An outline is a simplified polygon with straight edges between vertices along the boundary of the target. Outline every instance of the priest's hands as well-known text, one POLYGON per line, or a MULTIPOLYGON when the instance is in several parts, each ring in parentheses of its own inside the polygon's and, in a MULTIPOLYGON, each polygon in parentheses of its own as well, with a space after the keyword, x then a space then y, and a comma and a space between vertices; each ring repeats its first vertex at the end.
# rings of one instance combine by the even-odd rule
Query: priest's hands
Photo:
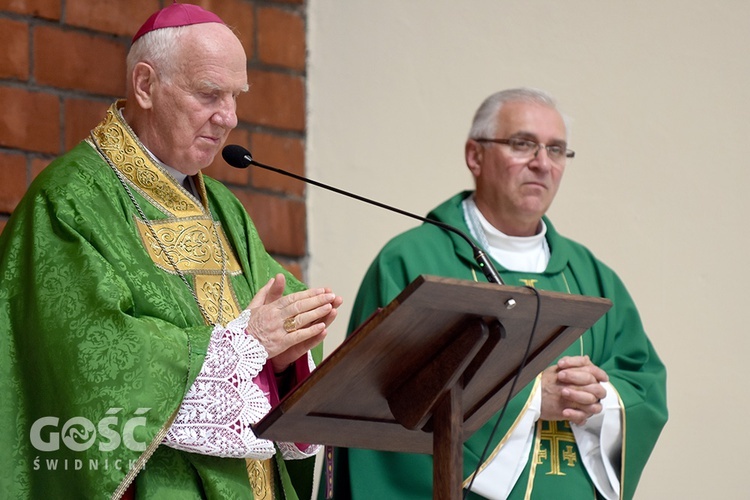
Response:
POLYGON ((326 288, 310 289, 282 296, 286 285, 284 274, 277 274, 275 278, 271 279, 253 298, 248 307, 252 311, 246 332, 256 338, 265 348, 273 365, 274 370, 277 374, 285 369, 293 362, 323 340, 327 333, 327 328, 337 316, 337 309, 344 300, 326 288))
POLYGON ((588 356, 562 357, 557 363, 543 371, 541 380, 542 388, 541 419, 550 421, 567 420, 578 425, 583 425, 592 416, 602 411, 602 406, 600 402, 606 395, 606 390, 600 383, 608 381, 608 376, 603 370, 592 363, 588 356))

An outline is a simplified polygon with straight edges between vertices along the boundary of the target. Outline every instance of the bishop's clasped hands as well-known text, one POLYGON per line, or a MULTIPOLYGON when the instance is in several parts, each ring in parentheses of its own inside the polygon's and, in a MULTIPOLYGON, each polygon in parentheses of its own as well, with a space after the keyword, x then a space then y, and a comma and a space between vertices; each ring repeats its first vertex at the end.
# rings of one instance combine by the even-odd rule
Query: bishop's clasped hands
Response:
POLYGON ((337 310, 344 300, 336 295, 328 288, 313 288, 282 296, 286 283, 284 274, 278 274, 265 285, 253 298, 248 307, 252 311, 246 332, 256 338, 267 351, 275 372, 281 372, 297 359, 322 341, 327 333, 327 328, 337 316, 337 310))

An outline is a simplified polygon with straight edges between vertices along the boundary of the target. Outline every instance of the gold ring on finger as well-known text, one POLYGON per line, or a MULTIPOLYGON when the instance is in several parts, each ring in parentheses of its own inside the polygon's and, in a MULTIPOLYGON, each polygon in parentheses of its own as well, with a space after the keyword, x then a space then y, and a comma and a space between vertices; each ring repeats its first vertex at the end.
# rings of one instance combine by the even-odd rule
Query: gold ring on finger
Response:
POLYGON ((296 330, 297 329, 296 324, 296 316, 294 317, 290 317, 285 319, 283 323, 283 327, 286 332, 290 333, 296 330))

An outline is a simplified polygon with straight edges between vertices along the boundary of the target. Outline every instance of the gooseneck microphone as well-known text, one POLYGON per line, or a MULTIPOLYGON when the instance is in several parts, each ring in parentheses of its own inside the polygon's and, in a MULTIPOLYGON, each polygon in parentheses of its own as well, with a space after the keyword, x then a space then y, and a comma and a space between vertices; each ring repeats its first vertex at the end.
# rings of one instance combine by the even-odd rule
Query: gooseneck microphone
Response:
POLYGON ((231 166, 242 169, 252 165, 284 175, 334 192, 414 219, 434 225, 458 235, 462 238, 471 246, 475 260, 489 282, 504 285, 503 281, 487 256, 466 234, 454 227, 439 221, 421 216, 372 200, 313 180, 278 168, 260 163, 254 160, 250 152, 242 146, 236 145, 226 145, 222 151, 222 158, 231 166))

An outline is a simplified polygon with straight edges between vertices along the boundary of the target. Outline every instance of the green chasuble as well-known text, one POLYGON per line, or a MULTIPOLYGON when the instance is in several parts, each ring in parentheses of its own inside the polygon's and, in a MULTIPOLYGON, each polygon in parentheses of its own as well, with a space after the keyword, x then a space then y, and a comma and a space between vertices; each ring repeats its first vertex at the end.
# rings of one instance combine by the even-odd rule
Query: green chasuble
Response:
MULTIPOLYGON (((253 499, 248 470, 255 473, 249 461, 188 453, 165 446, 161 443, 186 393, 201 369, 215 320, 226 324, 248 305, 255 292, 279 272, 287 275, 287 293, 305 288, 265 251, 253 223, 239 201, 221 183, 200 175, 195 177, 201 199, 194 199, 145 153, 113 105, 104 122, 92 131, 91 137, 51 164, 35 179, 0 237, 0 448, 0 498, 117 498, 127 490, 138 498, 171 499, 253 499)), ((274 479, 278 496, 310 498, 314 459, 284 463, 277 452, 274 479)))
MULTIPOLYGON (((589 355, 593 363, 605 370, 621 401, 623 443, 619 466, 620 498, 632 499, 644 466, 667 419, 665 369, 645 333, 636 307, 621 281, 612 270, 599 261, 584 247, 558 234, 550 222, 545 219, 551 256, 546 270, 541 273, 510 272, 495 262, 503 280, 510 286, 534 286, 538 289, 609 298, 614 304, 611 310, 566 351, 564 355, 589 355)), ((367 271, 354 304, 350 324, 351 332, 379 307, 385 306, 421 273, 467 280, 485 281, 475 262, 471 249, 459 236, 429 224, 423 224, 396 237, 386 244, 367 271)), ((432 497, 432 456, 357 449, 336 449, 333 475, 334 499, 427 499, 432 497)), ((536 425, 534 441, 526 468, 516 483, 508 498, 515 499, 560 498, 591 499, 600 497, 583 465, 568 421, 547 422, 539 420, 536 425)), ((511 401, 490 445, 490 456, 501 448, 519 416, 528 406, 534 383, 530 383, 511 401)), ((464 444, 464 487, 477 468, 479 459, 499 415, 495 415, 464 444)), ((456 227, 470 235, 460 204, 471 192, 463 192, 449 199, 427 216, 456 227)), ((321 479, 320 499, 326 494, 326 474, 321 479)), ((472 492, 468 498, 482 498, 472 492)))

